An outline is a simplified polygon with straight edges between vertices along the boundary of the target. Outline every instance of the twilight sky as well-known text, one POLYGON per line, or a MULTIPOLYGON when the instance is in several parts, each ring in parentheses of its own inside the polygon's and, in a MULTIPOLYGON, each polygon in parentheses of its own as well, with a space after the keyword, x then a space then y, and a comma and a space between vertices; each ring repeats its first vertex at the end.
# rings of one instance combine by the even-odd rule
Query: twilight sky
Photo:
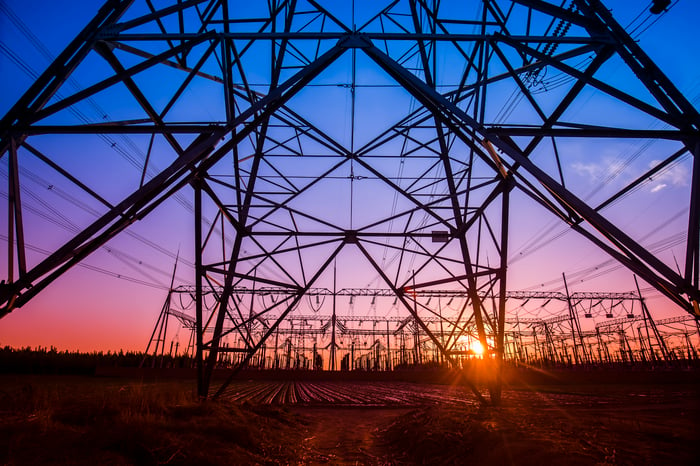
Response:
MULTIPOLYGON (((190 284, 193 276, 192 190, 186 186, 174 197, 50 285, 31 302, 0 320, 0 346, 55 346, 60 349, 105 350, 144 349, 165 297, 177 253, 180 257, 175 284, 190 284)), ((633 275, 521 194, 512 196, 509 284, 511 290, 562 290, 561 272, 565 272, 573 291, 629 291, 634 289, 633 275)), ((0 113, 4 115, 34 79, 97 12, 98 3, 90 1, 57 2, 0 0, 0 113)), ((347 53, 313 82, 318 86, 294 98, 293 105, 302 112, 322 102, 327 106, 321 118, 309 112, 309 119, 338 140, 359 148, 376 136, 377 128, 405 116, 415 103, 379 69, 358 53, 355 123, 349 116, 348 65, 351 56, 347 53)), ((683 267, 683 233, 687 223, 689 161, 687 157, 603 213, 675 269, 676 260, 683 267)), ((700 43, 693 19, 700 16, 700 4, 692 0, 679 0, 657 21, 646 13, 646 2, 606 1, 619 23, 630 28, 642 47, 697 108, 700 97, 700 65, 692 58, 700 56, 700 43)), ((640 140, 568 141, 560 147, 569 189, 595 206, 673 151, 673 144, 640 140)), ((28 234, 30 260, 37 260, 67 240, 79 227, 94 219, 101 206, 67 187, 57 184, 30 161, 23 165, 22 183, 27 222, 36 226, 28 234)), ((134 188, 134 157, 148 144, 148 136, 111 136, 79 140, 70 136, 44 136, 38 144, 78 177, 92 182, 107 199, 118 198, 134 188), (90 156, 109 152, 113 157, 90 156)), ((374 201, 384 189, 359 167, 351 196, 321 186, 321 195, 298 201, 315 208, 320 218, 367 224, 385 213, 374 201)), ((627 109, 612 105, 601 92, 584 92, 567 117, 588 123, 662 129, 657 122, 646 121, 627 109)), ((82 113, 70 117, 92 121, 133 118, 133 102, 116 91, 79 107, 82 113)), ((222 105, 204 85, 193 86, 186 96, 198 105, 172 109, 172 115, 185 121, 218 120, 222 105)), ((356 256, 343 254, 338 276, 345 286, 383 288, 377 276, 363 273, 356 256)), ((105 74, 104 64, 91 56, 64 89, 68 95, 105 74)), ((646 284, 640 284, 655 316, 666 317, 682 313, 646 284)), ((622 88, 639 89, 621 62, 611 59, 602 72, 622 88)), ((541 82, 542 94, 559 95, 567 86, 551 69, 541 82)), ((7 237, 7 208, 4 203, 0 220, 0 264, 5 264, 7 237)), ((157 79, 143 79, 145 92, 176 86, 166 72, 157 79)), ((495 96, 491 118, 504 118, 507 91, 495 96)), ((321 168, 301 162, 288 169, 301 177, 321 168)), ((7 198, 7 157, 0 163, 2 202, 7 198)), ((519 102, 506 117, 528 121, 527 107, 519 102)), ((359 24, 372 13, 364 2, 357 2, 355 21, 359 24)), ((169 161, 156 150, 152 164, 162 169, 169 161)), ((337 7, 336 14, 341 20, 350 14, 347 7, 337 7)), ((546 167, 552 162, 544 155, 536 161, 546 167)), ((350 175, 341 169, 333 175, 342 178, 350 175)), ((321 283, 329 287, 328 273, 321 283)), ((529 309, 535 316, 544 311, 529 309)))

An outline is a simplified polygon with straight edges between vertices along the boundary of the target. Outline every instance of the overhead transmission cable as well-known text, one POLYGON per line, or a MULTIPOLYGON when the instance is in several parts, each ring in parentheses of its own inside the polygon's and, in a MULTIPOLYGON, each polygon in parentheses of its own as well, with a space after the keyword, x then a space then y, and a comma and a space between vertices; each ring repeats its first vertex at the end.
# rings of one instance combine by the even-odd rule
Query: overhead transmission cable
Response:
MULTIPOLYGON (((584 199, 590 199, 592 195, 600 191, 600 187, 608 184, 612 181, 644 153, 656 141, 652 140, 641 141, 641 147, 621 161, 616 162, 614 166, 614 170, 608 174, 601 184, 592 189, 584 199)), ((551 222, 550 225, 545 225, 540 232, 533 237, 528 245, 523 246, 518 254, 511 260, 516 261, 521 259, 544 246, 553 240, 557 239, 571 231, 567 226, 556 233, 542 240, 542 232, 550 230, 552 226, 551 222)), ((683 161, 686 156, 684 156, 663 169, 659 174, 667 173, 683 161)), ((614 202, 619 202, 622 198, 628 196, 642 187, 648 181, 644 181, 614 202)), ((647 5, 630 24, 631 25, 649 9, 647 5)), ((700 93, 697 93, 695 97, 692 101, 695 105, 700 99, 700 93)), ((652 129, 661 125, 658 121, 651 125, 652 129)), ((700 84, 696 84, 694 88, 698 87, 700 84)), ((674 6, 675 2, 667 11, 674 6)))
MULTIPOLYGON (((84 210, 96 216, 100 214, 94 209, 89 207, 83 202, 74 197, 69 195, 63 191, 54 184, 44 180, 42 182, 46 187, 50 186, 54 193, 55 193, 84 210)), ((14 63, 33 78, 36 79, 39 75, 29 65, 15 54, 0 41, 0 51, 10 58, 14 63)), ((176 255, 153 242, 132 231, 127 230, 126 234, 141 242, 150 246, 162 253, 174 259, 176 255)), ((20 170, 23 176, 28 176, 36 182, 41 177, 23 166, 20 170)), ((138 168, 140 168, 133 157, 120 148, 117 150, 128 161, 138 168)), ((75 116, 85 122, 89 122, 86 116, 77 109, 72 107, 70 110, 75 116)), ((192 262, 181 259, 183 263, 191 267, 195 266, 192 262)), ((111 147, 116 148, 111 142, 110 138, 103 138, 111 147)))
MULTIPOLYGON (((50 52, 42 41, 38 38, 15 12, 4 2, 0 2, 0 11, 4 12, 13 24, 29 41, 46 60, 50 63, 55 60, 55 56, 50 52)), ((127 134, 116 135, 134 153, 138 154, 140 160, 133 156, 128 150, 124 149, 109 135, 100 134, 99 137, 137 169, 142 170, 146 157, 140 148, 127 134)), ((7 55, 12 54, 11 60, 17 64, 35 80, 39 74, 4 45, 3 50, 7 55), (19 61, 26 66, 19 65, 19 61)), ((99 120, 110 121, 109 114, 97 103, 93 97, 89 97, 84 100, 95 110, 99 120)), ((174 199, 188 211, 193 212, 194 208, 189 200, 180 193, 175 193, 174 199)), ((71 75, 67 80, 68 84, 77 91, 85 88, 71 75)), ((72 106, 71 111, 82 121, 87 124, 94 122, 72 106)), ((151 164, 147 169, 149 175, 153 176, 159 170, 151 164)))
MULTIPOLYGON (((655 24, 679 2, 677 0, 660 14, 655 15, 648 12, 652 2, 642 8, 638 15, 624 28, 632 38, 636 41, 640 40, 641 35, 655 24)), ((568 84, 576 79, 565 72, 560 71, 548 79, 542 79, 540 83, 541 87, 532 90, 531 94, 538 94, 545 93, 556 88, 568 84)), ((585 64, 591 61, 592 56, 586 58, 578 64, 573 67, 581 72, 585 64)))
MULTIPOLYGON (((131 150, 139 155, 141 160, 135 157, 128 151, 124 149, 108 135, 101 134, 97 135, 102 139, 114 150, 133 166, 139 170, 146 168, 152 176, 157 170, 152 163, 149 167, 143 167, 145 156, 131 138, 126 135, 118 135, 131 150)), ((54 60, 54 56, 9 6, 0 1, 0 9, 23 35, 27 38, 43 57, 50 62, 54 60)), ((8 57, 12 62, 33 79, 37 79, 39 75, 26 61, 16 54, 7 46, 0 41, 0 51, 8 57)), ((174 256, 171 252, 131 231, 125 233, 169 256, 174 256)), ((109 116, 105 110, 100 107, 92 97, 87 97, 86 101, 100 116, 102 120, 108 120, 109 116)), ((193 205, 180 193, 176 193, 174 197, 186 210, 193 212, 193 205)), ((82 112, 74 106, 69 109, 81 122, 88 124, 93 122, 82 112)), ((94 215, 98 214, 95 210, 90 208, 84 203, 74 198, 69 201, 94 215)), ((71 86, 78 91, 82 90, 82 86, 71 76, 67 79, 71 86)), ((57 224, 65 228, 71 228, 65 222, 65 217, 62 224, 59 220, 57 224)), ((55 188, 56 193, 66 198, 67 194, 55 188)), ((188 261, 182 261, 192 268, 193 264, 188 261)), ((60 214, 54 210, 54 215, 60 214)), ((27 171, 23 170, 26 176, 27 171)), ((206 223, 211 223, 204 219, 206 223)))
MULTIPOLYGON (((24 203, 23 208, 29 212, 73 234, 78 234, 81 230, 74 222, 64 215, 61 211, 44 200, 44 196, 39 195, 31 189, 25 184, 22 188, 24 194, 30 198, 37 204, 41 206, 41 208, 36 207, 30 203, 24 203)), ((100 248, 130 267, 134 268, 152 281, 156 282, 159 281, 143 270, 139 270, 135 265, 147 268, 151 270, 159 273, 165 277, 169 277, 170 273, 157 268, 122 251, 112 246, 104 245, 100 248)), ((4 169, 0 169, 0 177, 7 179, 8 175, 4 169)), ((0 192, 0 196, 6 199, 8 198, 8 194, 4 192, 0 192)), ((34 179, 28 178, 31 181, 36 182, 34 179)), ((164 287, 165 285, 159 284, 164 287)))
MULTIPOLYGON (((511 258, 510 263, 515 262, 543 247, 552 241, 566 235, 571 229, 567 227, 542 240, 542 232, 549 231, 550 227, 545 226, 533 239, 511 258)), ((633 38, 637 39, 654 24, 678 2, 676 1, 666 10, 660 15, 654 15, 648 14, 648 6, 639 13, 625 29, 629 31, 633 38), (651 16, 656 16, 655 19, 644 27, 644 25, 651 16), (635 24, 640 18, 644 18, 639 24, 635 24)), ((607 185, 628 167, 646 151, 655 141, 651 140, 642 142, 642 146, 620 163, 616 164, 615 169, 603 180, 602 185, 607 185)), ((556 80, 551 80, 543 87, 542 91, 545 92, 549 89, 563 85, 574 78, 568 75, 561 77, 564 73, 563 72, 556 75, 556 80)), ((681 158, 663 169, 659 174, 662 174, 671 170, 675 166, 682 162, 681 158)), ((641 188, 646 182, 645 181, 623 196, 614 202, 618 202, 624 197, 641 188)), ((578 70, 591 58, 588 57, 575 66, 578 70)), ((601 188, 597 187, 585 198, 590 198, 593 193, 597 192, 601 188)), ((513 107, 503 116, 509 116, 515 108, 513 107)), ((658 121, 655 126, 658 126, 658 121)))
MULTIPOLYGON (((167 290, 170 288, 162 284, 150 282, 127 275, 108 270, 101 267, 95 266, 81 261, 77 266, 122 280, 141 285, 162 290, 167 290)), ((25 249, 48 256, 52 252, 28 243, 25 243, 25 249)), ((9 238, 5 235, 0 233, 0 240, 7 242, 9 238)), ((1 194, 5 197, 5 193, 1 194)))
MULTIPOLYGON (((572 230, 568 226, 563 227, 553 234, 545 237, 541 234, 546 231, 550 231, 552 227, 556 222, 554 221, 546 225, 536 234, 532 237, 530 241, 512 254, 511 258, 511 262, 516 262, 535 252, 555 240, 567 234, 572 230)), ((655 140, 646 140, 641 142, 641 147, 630 154, 624 159, 615 163, 615 169, 605 177, 601 183, 592 189, 583 199, 589 200, 604 186, 609 184, 636 160, 647 150, 651 147, 655 140)), ((656 176, 658 177, 670 172, 686 160, 690 155, 685 154, 659 171, 656 176)), ((653 180, 649 179, 644 181, 609 205, 614 205, 640 189, 653 180)), ((700 89, 698 89, 697 93, 691 101, 694 105, 700 102, 700 89)), ((661 127, 660 122, 656 122, 651 125, 651 129, 661 127)), ((700 88, 699 82, 693 89, 700 88)))

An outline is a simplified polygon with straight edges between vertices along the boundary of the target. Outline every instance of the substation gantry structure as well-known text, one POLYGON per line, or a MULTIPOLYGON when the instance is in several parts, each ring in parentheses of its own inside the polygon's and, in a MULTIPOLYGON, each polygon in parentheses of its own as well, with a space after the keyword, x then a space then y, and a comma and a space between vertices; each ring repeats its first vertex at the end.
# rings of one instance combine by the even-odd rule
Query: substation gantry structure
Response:
MULTIPOLYGON (((506 296, 508 305, 504 336, 504 359, 510 363, 536 366, 637 365, 675 365, 684 367, 700 359, 696 349, 700 342, 700 324, 690 315, 654 320, 640 292, 577 292, 509 291, 506 296)), ((308 299, 291 312, 249 362, 249 366, 258 369, 351 370, 380 371, 425 366, 445 366, 447 361, 412 316, 398 311, 398 300, 390 289, 339 289, 312 288, 307 293, 308 299), (346 308, 340 316, 335 309, 346 308)), ((472 315, 463 315, 460 310, 469 304, 467 292, 458 290, 421 290, 411 294, 416 312, 459 366, 485 356, 473 350, 478 334, 472 315)), ((168 293, 145 351, 143 363, 154 367, 172 363, 180 348, 179 330, 185 328, 189 341, 184 349, 185 363, 193 359, 195 351, 196 320, 193 313, 196 296, 193 286, 177 286, 168 293)), ((258 341, 275 321, 276 315, 261 315, 251 312, 257 305, 262 310, 293 292, 289 289, 269 286, 255 290, 236 287, 233 293, 237 302, 247 310, 242 319, 229 322, 222 332, 224 341, 218 367, 236 366, 247 354, 239 350, 249 341, 258 341)), ((494 316, 485 315, 487 329, 493 329, 494 316)), ((205 300, 205 308, 210 310, 217 303, 213 298, 205 300)), ((211 320, 202 327, 205 334, 212 334, 211 320)), ((489 331, 486 339, 495 342, 496 335, 489 331)), ((210 296, 222 291, 209 289, 210 296)), ((498 298, 481 295, 482 300, 498 298)))
MULTIPOLYGON (((247 335, 243 347, 225 349, 243 354, 238 366, 245 366, 314 286, 330 287, 338 270, 338 288, 362 286, 357 282, 375 276, 448 363, 455 358, 419 313, 411 293, 447 287, 467 294, 469 303, 456 317, 473 321, 477 339, 500 361, 504 358, 509 237, 526 220, 512 214, 512 203, 531 203, 547 218, 556 218, 696 318, 699 313, 700 118, 696 109, 621 26, 600 0, 484 0, 462 1, 404 0, 333 2, 318 0, 271 0, 264 2, 225 0, 109 0, 0 121, 0 155, 6 164, 7 273, 0 287, 0 316, 23 306, 66 271, 174 199, 189 202, 194 235, 195 344, 200 396, 207 396, 226 330, 272 314, 264 333, 247 335), (678 269, 623 227, 610 210, 638 188, 676 162, 690 159, 683 257, 678 269), (634 140, 656 141, 660 161, 594 204, 576 187, 564 161, 575 143, 593 146, 634 140), (55 181, 56 209, 62 210, 69 195, 90 206, 91 215, 75 215, 69 229, 30 222, 27 171, 39 168, 55 181), (98 149, 99 139, 127 137, 139 150, 130 176, 112 168, 115 146, 98 149), (255 289, 265 286, 284 288, 290 292, 274 303, 245 310, 235 297, 236 287, 255 289), (580 112, 594 95, 624 113, 580 112), (216 289, 216 306, 206 315, 204 289, 216 289), (99 119, 86 118, 87 105, 107 110, 99 119), (549 77, 557 76, 557 89, 548 88, 549 77)), ((498 402, 501 386, 493 386, 490 396, 498 402)))

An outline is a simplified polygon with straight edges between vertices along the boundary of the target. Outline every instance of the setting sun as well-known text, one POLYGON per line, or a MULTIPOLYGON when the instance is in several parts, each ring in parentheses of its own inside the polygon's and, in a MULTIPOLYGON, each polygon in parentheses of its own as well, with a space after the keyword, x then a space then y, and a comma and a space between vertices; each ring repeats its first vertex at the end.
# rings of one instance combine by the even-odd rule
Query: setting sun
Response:
POLYGON ((484 352, 484 348, 482 344, 478 341, 474 341, 472 342, 471 343, 471 351, 475 354, 481 356, 484 352))

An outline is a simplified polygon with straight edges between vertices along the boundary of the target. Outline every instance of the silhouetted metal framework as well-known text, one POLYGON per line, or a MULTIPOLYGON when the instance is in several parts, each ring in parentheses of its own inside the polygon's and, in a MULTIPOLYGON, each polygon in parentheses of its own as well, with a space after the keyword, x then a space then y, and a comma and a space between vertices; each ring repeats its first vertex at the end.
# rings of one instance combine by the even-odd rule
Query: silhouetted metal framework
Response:
MULTIPOLYGON (((236 287, 282 286, 291 293, 275 305, 278 317, 258 340, 245 342, 243 367, 318 281, 330 282, 336 264, 344 265, 351 252, 391 290, 406 311, 449 362, 451 355, 422 319, 407 291, 450 287, 467 292, 479 340, 488 347, 487 330, 496 335, 492 350, 497 361, 503 359, 510 199, 514 190, 538 204, 690 313, 698 313, 700 265, 699 250, 700 119, 699 114, 615 20, 600 1, 489 0, 451 3, 426 0, 368 2, 366 18, 321 0, 270 0, 266 2, 184 0, 161 6, 145 1, 110 0, 2 119, 0 153, 8 164, 8 271, 0 291, 3 315, 28 302, 50 283, 189 184, 194 192, 196 321, 200 395, 207 396, 225 325, 241 312, 233 298, 236 287), (684 264, 678 272, 604 215, 601 211, 689 153, 693 158, 684 264), (568 188, 559 155, 569 140, 651 139, 663 141, 664 160, 598 205, 590 205, 568 188), (29 225, 24 221, 22 167, 26 160, 39 161, 91 203, 97 219, 82 222, 60 246, 53 246, 44 259, 27 254, 29 225), (145 148, 138 175, 112 189, 92 179, 66 157, 44 152, 42 141, 114 134, 132 136, 145 148), (590 89, 662 128, 586 121, 570 111, 590 89), (95 122, 79 118, 80 106, 100 98, 118 105, 117 117, 95 122), (561 73, 567 84, 543 103, 541 84, 547 69, 561 73), (523 101, 528 111, 494 115, 504 88, 523 101), (614 58, 636 82, 630 91, 601 69, 614 58), (203 314, 204 289, 220 285, 216 309, 210 317, 203 314), (81 70, 91 81, 77 92, 65 84, 81 70), (398 88, 397 103, 386 97, 386 107, 375 105, 398 88), (201 326, 211 318, 213 333, 205 338, 201 326), (338 115, 346 115, 345 133, 336 127, 338 115), (215 100, 197 98, 197 92, 214 91, 215 100), (407 109, 399 119, 387 107, 407 109), (386 250, 395 253, 395 260, 384 260, 386 250), (499 297, 487 302, 482 293, 499 297)), ((493 386, 490 395, 498 402, 501 387, 493 386)))
MULTIPOLYGON (((654 321, 639 293, 576 292, 569 295, 558 292, 528 291, 513 291, 506 293, 509 303, 504 336, 505 360, 512 364, 525 364, 529 366, 624 365, 686 367, 697 363, 700 341, 700 326, 697 320, 688 315, 654 321)), ((343 289, 335 291, 316 288, 308 292, 309 305, 291 312, 249 362, 255 369, 352 370, 381 371, 410 368, 415 365, 445 365, 443 356, 416 324, 412 317, 396 313, 395 295, 386 289, 343 289), (328 314, 329 301, 339 299, 353 303, 354 312, 342 315, 328 314)), ((431 311, 420 318, 437 337, 458 365, 466 365, 484 356, 474 351, 474 342, 479 337, 472 316, 465 316, 463 321, 457 321, 462 306, 468 305, 467 292, 456 290, 421 290, 412 295, 418 309, 431 311)), ((287 288, 266 287, 256 290, 238 287, 233 292, 238 302, 260 301, 260 314, 252 314, 227 322, 223 330, 223 341, 217 367, 233 367, 246 357, 244 341, 257 339, 275 322, 276 316, 262 312, 271 304, 290 294, 287 288)), ((179 286, 169 292, 148 345, 144 361, 150 360, 152 366, 161 365, 178 356, 179 340, 177 330, 171 332, 170 340, 166 335, 169 316, 189 333, 188 344, 183 354, 193 358, 196 321, 191 314, 196 296, 193 287, 179 286)), ((203 332, 210 335, 214 330, 206 324, 203 332)), ((497 337, 489 332, 486 337, 491 341, 497 337)))

